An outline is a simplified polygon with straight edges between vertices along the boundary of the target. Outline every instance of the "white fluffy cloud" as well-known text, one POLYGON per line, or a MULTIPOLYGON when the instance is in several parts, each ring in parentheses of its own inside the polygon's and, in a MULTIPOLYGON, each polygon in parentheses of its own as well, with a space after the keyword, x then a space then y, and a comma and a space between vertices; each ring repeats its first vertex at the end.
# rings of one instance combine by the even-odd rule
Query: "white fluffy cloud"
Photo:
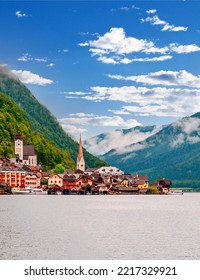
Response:
POLYGON ((149 14, 154 14, 158 11, 155 9, 151 9, 146 11, 148 15, 149 14))
POLYGON ((81 113, 77 113, 75 114, 71 114, 67 117, 65 118, 59 119, 59 121, 64 130, 69 134, 74 136, 77 140, 80 133, 84 133, 87 132, 87 128, 88 126, 92 126, 96 127, 99 126, 104 127, 108 127, 111 129, 115 127, 131 128, 142 124, 140 123, 134 119, 130 119, 126 120, 118 116, 102 116, 91 114, 81 113))
POLYGON ((16 11, 15 15, 19 18, 28 17, 30 17, 28 15, 20 11, 16 11))
MULTIPOLYGON (((195 52, 200 51, 200 47, 194 44, 188 45, 180 45, 176 43, 172 43, 167 46, 161 47, 156 46, 154 42, 144 39, 138 39, 134 37, 127 37, 123 28, 117 28, 112 28, 102 36, 98 35, 98 38, 95 40, 90 40, 79 44, 79 46, 84 47, 89 47, 89 51, 91 52, 92 56, 97 56, 97 60, 107 64, 128 64, 136 61, 143 62, 148 62, 163 61, 172 58, 171 53, 175 53, 179 54, 195 52), (137 55, 138 53, 148 55, 153 55, 153 57, 136 57, 132 58, 127 56, 133 55, 137 55), (155 56, 155 54, 159 54, 159 56, 155 56)), ((180 29, 180 27, 173 27, 174 30, 180 29)))
POLYGON ((79 118, 88 117, 93 117, 97 116, 93 114, 88 114, 80 112, 81 113, 77 113, 69 114, 70 117, 75 117, 79 118))
MULTIPOLYGON (((103 62, 101 63, 110 64, 120 64, 120 59, 118 59, 115 57, 116 58, 112 57, 101 56, 96 60, 103 62)), ((126 63, 123 64, 126 64, 131 63, 131 62, 129 59, 130 62, 126 63)))
POLYGON ((18 61, 21 61, 26 62, 34 59, 31 57, 32 56, 27 53, 26 53, 24 54, 20 57, 19 56, 18 61))
POLYGON ((35 74, 29 71, 23 70, 12 70, 12 73, 16 75, 22 83, 29 84, 31 84, 43 86, 48 85, 53 83, 53 80, 47 79, 42 77, 37 74, 35 74))
POLYGON ((136 58, 131 60, 131 62, 137 62, 135 61, 142 62, 152 62, 159 61, 163 61, 167 60, 172 59, 172 56, 170 55, 165 55, 156 57, 149 58, 151 57, 140 58, 136 58))
POLYGON ((51 63, 46 66, 48 67, 54 67, 56 65, 53 63, 51 63))
POLYGON ((128 11, 132 8, 125 6, 121 7, 118 9, 124 11, 128 11))
POLYGON ((82 96, 85 95, 85 92, 78 91, 76 92, 64 92, 63 94, 67 95, 64 97, 68 97, 70 95, 78 96, 82 96))
POLYGON ((134 58, 132 59, 124 57, 118 56, 108 57, 104 56, 100 56, 97 60, 102 62, 106 64, 129 64, 135 62, 155 62, 168 60, 173 58, 172 57, 171 55, 162 55, 164 56, 160 56, 149 58, 151 57, 139 58, 134 58))
POLYGON ((198 46, 194 44, 186 45, 179 45, 176 43, 172 43, 171 45, 170 43, 170 48, 172 52, 175 52, 179 54, 186 53, 196 52, 200 51, 200 47, 198 47, 198 46))
MULTIPOLYGON (((178 26, 172 25, 163 20, 162 20, 156 15, 152 16, 154 17, 148 17, 144 19, 141 19, 141 22, 148 22, 152 24, 153 25, 161 25, 162 27, 162 29, 160 30, 165 31, 174 32, 183 31, 187 31, 188 29, 188 27, 178 26)), ((150 10, 146 12, 149 14, 153 14, 157 11, 155 10, 150 10)))
POLYGON ((109 31, 102 36, 99 36, 97 40, 93 40, 87 41, 84 43, 80 43, 79 46, 87 46, 92 47, 90 50, 93 54, 94 55, 114 53, 121 55, 128 54, 136 52, 155 53, 163 53, 166 51, 162 48, 156 48, 153 42, 152 41, 148 41, 144 39, 138 39, 134 37, 127 37, 123 28, 111 28, 109 31))
POLYGON ((134 119, 132 119, 124 120, 124 119, 118 116, 107 116, 89 115, 89 116, 82 113, 80 113, 77 115, 76 113, 75 117, 71 117, 67 118, 59 119, 60 123, 63 125, 67 124, 72 125, 86 126, 87 125, 107 127, 106 126, 116 127, 121 126, 130 128, 141 124, 134 119))
POLYGON ((133 81, 139 83, 147 84, 152 85, 176 86, 183 86, 196 88, 200 88, 200 75, 196 76, 190 73, 185 70, 175 71, 165 71, 161 70, 161 71, 150 73, 146 75, 129 76, 115 75, 107 75, 111 78, 119 80, 129 81, 133 81))
MULTIPOLYGON (((49 59, 47 57, 39 58, 35 57, 37 58, 32 57, 29 53, 27 53, 23 54, 20 58, 19 56, 18 61, 26 62, 29 61, 37 62, 41 62, 45 63, 48 62, 49 59)), ((50 65, 51 64, 53 67, 54 65, 53 63, 48 64, 50 65)))
POLYGON ((83 134, 87 132, 87 129, 78 127, 74 125, 66 124, 61 123, 62 127, 66 133, 72 137, 74 139, 78 141, 80 134, 83 134))
MULTIPOLYGON (((132 113, 136 116, 152 116, 181 117, 186 115, 190 115, 199 111, 200 105, 200 89, 196 88, 192 89, 188 88, 181 88, 151 87, 153 88, 143 87, 128 86, 118 87, 103 87, 97 86, 95 87, 91 87, 89 96, 85 91, 85 95, 81 97, 81 98, 95 102, 110 101, 117 101, 127 103, 131 105, 121 107, 120 114, 132 113)), ((99 125, 100 121, 106 123, 106 119, 102 118, 93 119, 91 122, 96 122, 96 125, 99 125)), ((116 121, 116 125, 123 124, 118 116, 117 119, 112 118, 112 120, 116 121)), ((89 120, 83 118, 83 119, 87 124, 89 120)), ((111 112, 115 113, 114 111, 111 112)))

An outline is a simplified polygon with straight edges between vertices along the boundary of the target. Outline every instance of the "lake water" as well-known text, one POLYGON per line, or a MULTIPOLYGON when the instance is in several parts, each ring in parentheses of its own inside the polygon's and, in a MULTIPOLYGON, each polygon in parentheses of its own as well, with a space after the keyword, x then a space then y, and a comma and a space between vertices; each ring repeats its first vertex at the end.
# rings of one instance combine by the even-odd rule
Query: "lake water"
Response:
POLYGON ((167 196, 151 195, 95 196, 61 196, 42 196, 16 195, 0 196, 0 260, 28 259, 37 260, 41 259, 46 260, 55 259, 59 260, 110 259, 138 259, 175 259, 179 260, 200 259, 200 194, 186 194, 182 195, 167 196))

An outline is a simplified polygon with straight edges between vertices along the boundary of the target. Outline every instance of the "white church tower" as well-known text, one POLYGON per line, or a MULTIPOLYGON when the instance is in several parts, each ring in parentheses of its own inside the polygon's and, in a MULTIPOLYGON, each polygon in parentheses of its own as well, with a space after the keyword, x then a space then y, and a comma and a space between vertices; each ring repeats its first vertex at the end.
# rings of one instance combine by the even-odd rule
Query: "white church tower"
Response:
POLYGON ((76 169, 80 169, 81 171, 85 171, 85 162, 83 154, 82 143, 81 137, 80 135, 79 146, 79 147, 77 159, 76 169))
POLYGON ((15 136, 15 155, 19 157, 20 161, 23 161, 23 141, 22 136, 20 132, 18 132, 15 136))
POLYGON ((16 132, 18 133, 15 136, 15 150, 16 162, 21 163, 25 165, 32 166, 37 166, 37 155, 35 151, 34 145, 23 145, 23 141, 22 136, 20 132, 16 132))

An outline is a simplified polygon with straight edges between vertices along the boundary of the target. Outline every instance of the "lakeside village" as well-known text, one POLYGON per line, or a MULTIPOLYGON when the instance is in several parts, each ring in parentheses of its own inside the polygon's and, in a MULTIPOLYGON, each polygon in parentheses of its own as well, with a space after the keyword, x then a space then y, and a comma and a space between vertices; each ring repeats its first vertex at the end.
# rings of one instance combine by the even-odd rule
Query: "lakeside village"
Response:
POLYGON ((76 168, 75 172, 71 170, 66 170, 64 174, 57 174, 43 171, 41 166, 38 166, 37 161, 37 155, 33 145, 24 145, 21 133, 19 131, 15 136, 15 158, 0 158, 0 194, 62 194, 69 195, 75 194, 79 195, 90 194, 107 194, 111 195, 116 194, 170 194, 174 193, 170 190, 172 183, 170 179, 161 179, 156 181, 153 186, 149 186, 149 181, 148 176, 135 174, 136 175, 124 174, 124 172, 116 167, 110 166, 106 166, 99 168, 89 168, 85 170, 85 163, 82 146, 82 141, 80 137, 76 168))

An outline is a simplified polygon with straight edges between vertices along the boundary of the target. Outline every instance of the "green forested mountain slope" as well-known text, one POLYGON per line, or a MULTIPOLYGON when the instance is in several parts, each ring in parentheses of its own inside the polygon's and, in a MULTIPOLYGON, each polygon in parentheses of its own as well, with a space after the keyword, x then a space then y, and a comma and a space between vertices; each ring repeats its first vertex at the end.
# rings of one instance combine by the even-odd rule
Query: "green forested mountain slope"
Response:
MULTIPOLYGON (((74 161, 76 161, 77 154, 78 150, 78 145, 71 137, 67 135, 59 124, 55 117, 49 112, 50 111, 38 102, 38 101, 24 85, 8 71, 1 67, 0 68, 0 92, 4 93, 23 109, 25 113, 25 117, 29 122, 32 129, 42 134, 46 138, 54 142, 57 147, 66 150, 74 161)), ((84 150, 84 155, 86 163, 86 167, 97 167, 106 163, 100 160, 84 150)))
POLYGON ((114 149, 102 156, 102 159, 107 161, 110 164, 114 164, 126 172, 134 173, 147 174, 151 180, 155 180, 159 175, 166 178, 167 177, 174 180, 200 180, 200 174, 199 170, 200 162, 200 112, 190 117, 183 118, 164 128, 156 134, 148 138, 144 141, 124 147, 123 149, 114 149))
POLYGON ((4 94, 0 92, 0 156, 14 157, 14 141, 16 132, 21 131, 24 143, 28 145, 33 144, 35 147, 36 152, 38 156, 38 161, 46 170, 54 168, 56 164, 61 163, 65 166, 73 168, 74 166, 74 161, 70 157, 68 152, 64 150, 57 148, 55 144, 51 141, 42 136, 41 134, 32 130, 29 122, 25 119, 25 115, 24 111, 9 98, 4 94))

